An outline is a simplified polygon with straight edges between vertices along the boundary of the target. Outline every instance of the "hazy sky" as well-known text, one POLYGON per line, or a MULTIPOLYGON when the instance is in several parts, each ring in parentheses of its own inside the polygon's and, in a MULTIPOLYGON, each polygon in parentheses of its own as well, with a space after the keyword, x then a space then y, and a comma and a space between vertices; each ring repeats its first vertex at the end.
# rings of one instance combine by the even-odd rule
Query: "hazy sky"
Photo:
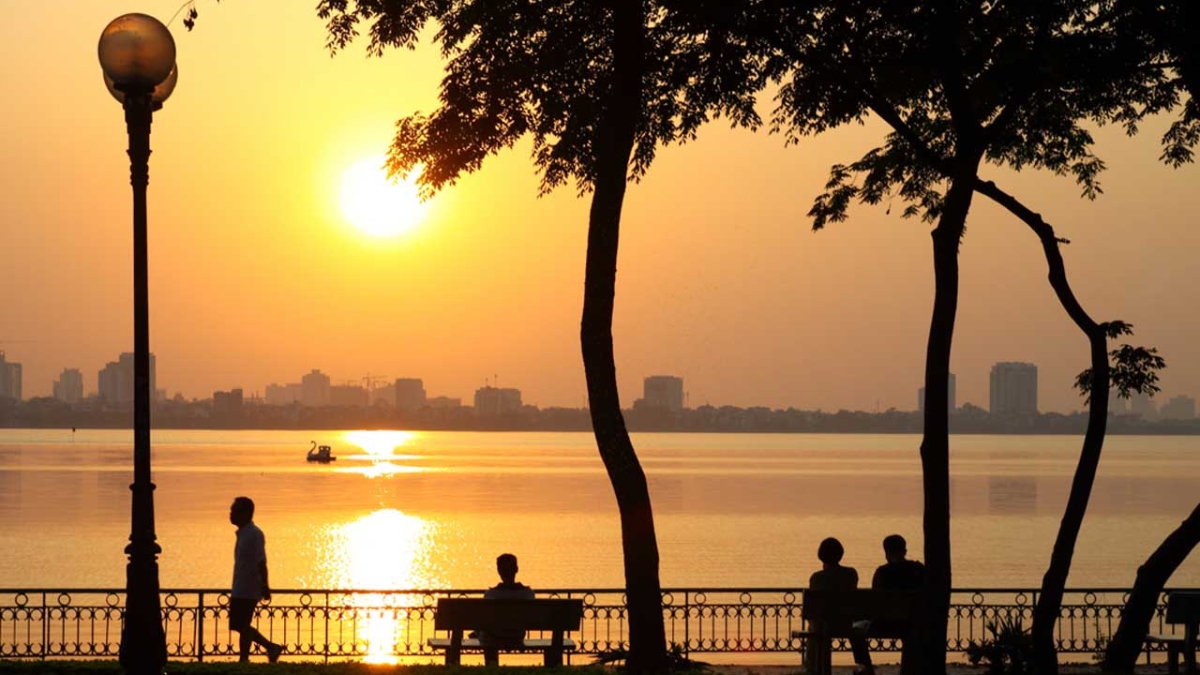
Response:
MULTIPOLYGON (((487 161, 482 170, 436 198, 418 229, 393 239, 369 238, 347 223, 337 202, 342 173, 358 160, 385 151, 396 118, 434 106, 441 65, 435 48, 368 59, 361 43, 332 59, 324 47, 324 27, 309 4, 271 0, 200 0, 198 29, 188 34, 178 19, 171 25, 178 46, 179 86, 153 123, 150 196, 151 345, 157 356, 159 386, 194 398, 239 385, 251 393, 319 367, 338 383, 365 376, 422 377, 430 394, 469 397, 493 373, 535 405, 581 406, 585 390, 578 344, 588 203, 568 188, 538 200, 528 143, 487 161)), ((616 354, 623 404, 633 403, 647 374, 683 375, 691 403, 835 409, 916 408, 933 292, 929 225, 897 217, 902 206, 854 209, 850 220, 813 235, 804 216, 833 162, 854 160, 883 136, 879 124, 850 128, 787 149, 779 136, 730 130, 718 121, 690 145, 662 151, 647 180, 629 190, 623 226, 615 322, 616 354)), ((123 113, 104 88, 95 50, 99 33, 111 18, 134 9, 168 20, 178 0, 143 0, 139 5, 93 0, 49 0, 25 5, 0 23, 4 130, 0 137, 0 349, 24 365, 24 396, 46 395, 63 367, 80 367, 89 393, 103 364, 132 349, 131 206, 123 113)), ((1084 202, 1072 181, 1047 174, 985 171, 1044 215, 1073 243, 1064 250, 1069 276, 1084 306, 1098 321, 1119 318, 1135 324, 1137 342, 1158 346, 1169 363, 1162 394, 1200 394, 1198 291, 1197 167, 1173 171, 1157 163, 1161 119, 1130 140, 1116 129, 1100 131, 1098 150, 1109 166, 1098 202, 1084 202)), ((1060 308, 1048 286, 1040 246, 1024 225, 977 197, 961 253, 962 285, 952 367, 958 378, 958 401, 987 406, 988 370, 998 360, 1038 363, 1042 410, 1075 410, 1082 404, 1069 385, 1087 362, 1086 342, 1060 308)))

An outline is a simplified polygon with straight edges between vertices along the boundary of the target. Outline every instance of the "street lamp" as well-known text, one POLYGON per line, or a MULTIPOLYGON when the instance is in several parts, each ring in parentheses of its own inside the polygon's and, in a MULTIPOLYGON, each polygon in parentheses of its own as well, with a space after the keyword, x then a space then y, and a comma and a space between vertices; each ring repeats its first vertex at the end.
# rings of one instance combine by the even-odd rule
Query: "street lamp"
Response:
POLYGON ((128 673, 159 675, 166 662, 165 636, 162 621, 157 556, 162 551, 156 541, 150 451, 150 392, 146 191, 148 179, 149 140, 152 114, 173 91, 177 78, 176 51, 172 35, 162 23, 148 15, 133 13, 118 17, 107 25, 99 39, 98 56, 109 92, 123 104, 128 133, 131 182, 133 191, 134 277, 135 430, 131 530, 127 553, 126 606, 120 646, 120 663, 128 673))

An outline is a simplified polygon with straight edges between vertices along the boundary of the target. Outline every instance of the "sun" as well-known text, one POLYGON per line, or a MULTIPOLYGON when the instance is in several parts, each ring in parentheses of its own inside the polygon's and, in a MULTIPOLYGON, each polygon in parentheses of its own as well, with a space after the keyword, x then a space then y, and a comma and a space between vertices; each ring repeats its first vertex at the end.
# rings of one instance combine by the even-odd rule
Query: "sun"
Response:
POLYGON ((413 172, 403 179, 394 181, 387 177, 384 156, 372 156, 361 160, 349 167, 343 174, 340 197, 342 211, 346 219, 361 232, 374 237, 393 237, 412 230, 421 222, 427 207, 420 200, 416 184, 417 172, 413 172))

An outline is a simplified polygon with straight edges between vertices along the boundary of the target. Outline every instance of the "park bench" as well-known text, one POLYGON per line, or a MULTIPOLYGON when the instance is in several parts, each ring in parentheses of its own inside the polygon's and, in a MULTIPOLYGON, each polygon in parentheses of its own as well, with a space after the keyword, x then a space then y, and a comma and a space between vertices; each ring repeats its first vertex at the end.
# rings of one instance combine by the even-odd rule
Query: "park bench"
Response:
POLYGON ((462 598, 442 598, 438 600, 434 624, 437 631, 449 631, 450 638, 432 638, 427 642, 433 649, 445 651, 445 665, 460 665, 462 651, 483 652, 488 665, 498 665, 498 652, 543 652, 545 666, 562 666, 563 652, 575 650, 576 643, 563 635, 566 631, 579 631, 582 622, 583 604, 581 599, 535 599, 529 600, 462 598), (464 631, 479 631, 484 634, 502 634, 518 631, 538 631, 551 633, 550 639, 530 639, 480 638, 464 637, 464 631))
POLYGON ((919 661, 917 651, 921 643, 919 632, 926 622, 924 593, 913 591, 891 591, 861 589, 849 591, 829 591, 805 590, 802 599, 802 614, 810 629, 791 632, 792 638, 803 638, 805 645, 800 654, 809 675, 828 675, 831 671, 832 639, 858 637, 852 624, 858 621, 872 621, 871 628, 863 637, 903 639, 901 673, 913 673, 919 661))
POLYGON ((1184 635, 1166 634, 1151 634, 1145 639, 1148 644, 1165 644, 1168 652, 1168 671, 1173 674, 1179 672, 1179 656, 1183 654, 1186 672, 1197 673, 1196 653, 1197 649, 1197 633, 1200 628, 1200 592, 1181 592, 1175 591, 1168 594, 1165 622, 1169 624, 1183 625, 1184 635))

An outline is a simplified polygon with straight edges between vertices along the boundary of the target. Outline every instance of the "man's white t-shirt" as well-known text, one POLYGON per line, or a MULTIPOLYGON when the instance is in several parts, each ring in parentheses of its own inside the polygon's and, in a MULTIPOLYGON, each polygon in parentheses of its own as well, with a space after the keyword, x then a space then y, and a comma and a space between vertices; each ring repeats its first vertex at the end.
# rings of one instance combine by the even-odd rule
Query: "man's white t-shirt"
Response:
POLYGON ((263 532, 252 521, 237 529, 234 556, 235 556, 231 597, 258 600, 263 597, 263 581, 261 573, 262 565, 266 563, 265 540, 263 532))

